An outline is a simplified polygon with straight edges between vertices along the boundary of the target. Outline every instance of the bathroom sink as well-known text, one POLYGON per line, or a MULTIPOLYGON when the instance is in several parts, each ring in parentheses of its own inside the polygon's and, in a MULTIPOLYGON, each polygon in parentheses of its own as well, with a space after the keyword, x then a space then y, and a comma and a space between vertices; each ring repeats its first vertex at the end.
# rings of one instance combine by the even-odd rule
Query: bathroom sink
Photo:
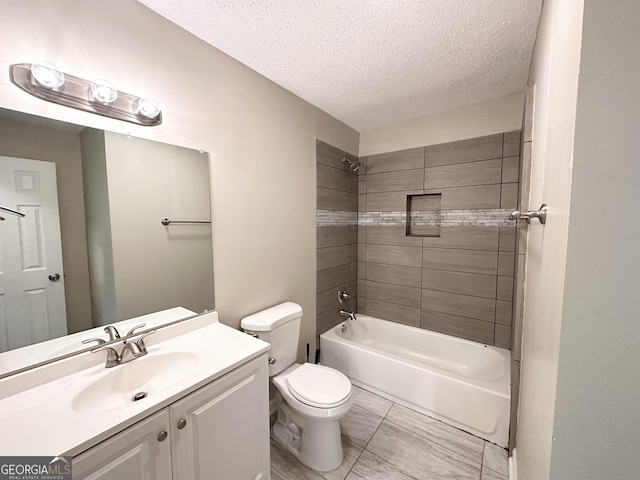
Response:
POLYGON ((151 353, 127 363, 108 369, 102 368, 92 381, 76 395, 72 402, 72 408, 79 412, 101 412, 129 406, 144 401, 157 393, 184 379, 192 369, 199 361, 199 357, 196 353, 179 351, 180 352, 151 353))

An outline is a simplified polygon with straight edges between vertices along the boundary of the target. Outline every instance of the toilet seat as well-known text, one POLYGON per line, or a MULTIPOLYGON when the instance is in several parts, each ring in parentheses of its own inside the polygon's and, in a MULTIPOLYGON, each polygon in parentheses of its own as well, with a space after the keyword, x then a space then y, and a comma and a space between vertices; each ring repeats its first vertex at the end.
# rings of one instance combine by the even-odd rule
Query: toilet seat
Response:
POLYGON ((303 403, 314 407, 323 408, 331 408, 336 407, 344 403, 349 398, 352 388, 351 383, 347 377, 339 371, 325 366, 308 363, 305 363, 296 369, 285 377, 289 392, 298 400, 303 403))

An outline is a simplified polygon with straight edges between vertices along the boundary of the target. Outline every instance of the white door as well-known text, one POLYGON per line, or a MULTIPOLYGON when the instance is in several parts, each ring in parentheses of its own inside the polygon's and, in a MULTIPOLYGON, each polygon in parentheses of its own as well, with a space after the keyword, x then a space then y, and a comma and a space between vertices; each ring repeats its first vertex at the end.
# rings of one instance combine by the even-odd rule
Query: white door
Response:
POLYGON ((1 214, 6 219, 0 222, 0 352, 66 335, 67 330, 59 214, 55 164, 50 162, 4 157, 0 157, 0 205, 19 211, 26 216, 20 217, 9 214, 1 214))
POLYGON ((132 426, 74 458, 72 462, 72 476, 74 480, 172 480, 170 441, 168 437, 169 417, 168 410, 164 409, 152 416, 132 426))
POLYGON ((269 412, 267 358, 263 355, 173 404, 170 409, 174 480, 267 480, 270 475, 269 412))

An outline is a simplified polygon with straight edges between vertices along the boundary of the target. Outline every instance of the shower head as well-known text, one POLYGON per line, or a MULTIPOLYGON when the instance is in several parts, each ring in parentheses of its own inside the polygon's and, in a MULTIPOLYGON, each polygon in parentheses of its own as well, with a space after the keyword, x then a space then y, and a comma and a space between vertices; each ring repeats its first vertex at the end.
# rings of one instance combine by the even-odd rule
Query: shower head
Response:
POLYGON ((345 157, 341 161, 347 165, 348 165, 348 171, 352 173, 353 173, 357 172, 360 166, 360 164, 359 160, 352 161, 345 157))

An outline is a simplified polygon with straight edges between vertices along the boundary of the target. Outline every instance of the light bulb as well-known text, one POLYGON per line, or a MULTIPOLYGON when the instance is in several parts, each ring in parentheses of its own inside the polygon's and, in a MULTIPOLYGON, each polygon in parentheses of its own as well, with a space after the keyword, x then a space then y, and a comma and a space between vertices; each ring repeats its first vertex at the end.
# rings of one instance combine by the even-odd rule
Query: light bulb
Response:
POLYGON ((65 79, 64 74, 58 67, 51 63, 44 61, 39 61, 31 64, 31 74, 38 84, 47 88, 53 89, 58 88, 64 84, 65 79))
POLYGON ((106 104, 111 103, 117 99, 118 93, 117 89, 107 80, 100 79, 94 81, 91 86, 91 100, 99 103, 106 104))
POLYGON ((150 119, 155 119, 161 112, 160 108, 158 104, 154 99, 148 98, 140 98, 137 103, 136 110, 137 114, 150 119))

